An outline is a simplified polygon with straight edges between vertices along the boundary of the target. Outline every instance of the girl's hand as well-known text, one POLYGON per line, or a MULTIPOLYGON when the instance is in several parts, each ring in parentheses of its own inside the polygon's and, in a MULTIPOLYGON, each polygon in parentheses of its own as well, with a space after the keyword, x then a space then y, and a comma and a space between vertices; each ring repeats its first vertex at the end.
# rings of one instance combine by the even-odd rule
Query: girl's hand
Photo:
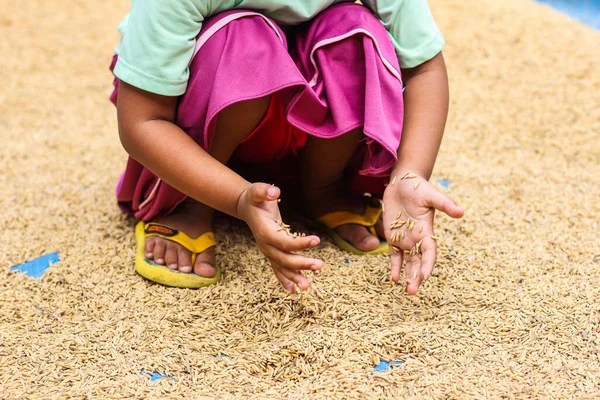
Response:
POLYGON ((246 188, 239 198, 237 208, 237 215, 247 223, 255 238, 259 248, 268 259, 277 278, 287 292, 293 295, 296 286, 302 290, 307 290, 311 282, 303 275, 302 270, 321 270, 323 263, 319 260, 305 257, 294 252, 305 250, 320 244, 320 237, 313 235, 303 237, 290 235, 287 229, 282 228, 282 220, 278 205, 278 199, 280 195, 280 188, 264 183, 254 183, 246 188))
POLYGON ((437 246, 433 228, 434 213, 436 209, 442 211, 451 217, 456 218, 462 217, 464 213, 462 209, 457 206, 452 199, 436 189, 425 179, 415 174, 408 173, 394 177, 384 192, 383 201, 385 211, 383 217, 385 236, 390 247, 391 257, 391 277, 394 282, 399 282, 403 262, 405 263, 406 287, 407 292, 412 295, 416 294, 422 281, 428 279, 432 272, 436 258, 437 246))

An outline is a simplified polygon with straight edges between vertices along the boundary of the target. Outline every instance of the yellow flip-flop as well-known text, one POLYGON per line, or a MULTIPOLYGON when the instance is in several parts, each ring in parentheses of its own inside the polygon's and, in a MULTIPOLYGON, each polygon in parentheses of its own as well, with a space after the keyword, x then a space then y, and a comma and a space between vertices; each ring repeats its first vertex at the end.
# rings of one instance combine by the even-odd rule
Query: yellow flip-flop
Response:
POLYGON ((169 269, 165 266, 157 264, 145 257, 144 249, 146 238, 154 236, 159 237, 180 244, 192 253, 192 266, 195 262, 197 255, 203 252, 209 248, 217 245, 213 232, 207 232, 196 239, 192 239, 186 234, 168 226, 152 222, 148 223, 141 221, 136 225, 137 251, 135 264, 136 272, 148 280, 167 286, 182 288, 199 288, 209 286, 217 283, 221 277, 221 271, 217 265, 215 276, 210 278, 200 276, 193 273, 182 273, 178 271, 169 269))
POLYGON ((382 214, 382 208, 380 203, 377 205, 367 204, 364 214, 357 214, 345 211, 337 211, 326 214, 318 218, 317 222, 323 226, 327 233, 338 246, 344 250, 359 255, 369 255, 389 253, 389 247, 387 242, 382 242, 376 249, 369 251, 362 251, 358 249, 338 234, 335 229, 341 225, 353 223, 366 227, 370 233, 377 237, 379 237, 374 227, 382 214))

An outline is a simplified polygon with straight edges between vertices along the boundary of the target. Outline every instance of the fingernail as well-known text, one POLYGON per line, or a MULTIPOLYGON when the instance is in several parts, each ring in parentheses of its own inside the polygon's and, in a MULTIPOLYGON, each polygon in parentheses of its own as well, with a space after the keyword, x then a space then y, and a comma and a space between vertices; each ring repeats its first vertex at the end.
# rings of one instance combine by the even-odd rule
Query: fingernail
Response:
POLYGON ((310 241, 310 246, 316 246, 318 244, 318 240, 316 239, 314 239, 310 241))
POLYGON ((154 261, 159 264, 164 264, 164 259, 160 258, 154 261))
POLYGON ((311 270, 316 271, 316 270, 320 270, 321 268, 321 266, 314 264, 316 265, 312 265, 311 268, 311 270))
POLYGON ((176 269, 177 269, 177 264, 171 264, 167 266, 169 267, 168 268, 173 270, 176 269))
POLYGON ((277 193, 277 191, 274 187, 270 187, 268 190, 267 194, 269 198, 275 198, 277 193))
POLYGON ((153 253, 151 252, 148 253, 147 254, 146 252, 145 257, 149 259, 153 257, 153 253))

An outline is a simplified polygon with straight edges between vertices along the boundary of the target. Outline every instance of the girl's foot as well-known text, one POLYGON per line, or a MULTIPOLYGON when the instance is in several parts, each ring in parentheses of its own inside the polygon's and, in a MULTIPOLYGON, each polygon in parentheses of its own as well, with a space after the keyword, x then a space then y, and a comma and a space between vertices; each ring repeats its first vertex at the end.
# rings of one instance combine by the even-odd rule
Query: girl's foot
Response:
MULTIPOLYGON (((328 213, 336 211, 347 211, 352 213, 361 214, 365 213, 366 200, 363 196, 349 191, 342 182, 338 182, 325 187, 317 188, 312 188, 304 191, 305 205, 305 213, 314 220, 328 213)), ((337 233, 345 240, 361 251, 370 251, 376 249, 381 243, 380 239, 369 232, 366 227, 356 224, 345 224, 336 228, 337 233)), ((380 237, 384 237, 384 232, 381 218, 375 226, 377 232, 380 237)))
MULTIPOLYGON (((215 262, 215 248, 211 247, 197 256, 195 263, 192 266, 192 256, 191 252, 179 244, 159 237, 148 237, 145 244, 145 255, 147 259, 152 260, 157 264, 164 265, 170 269, 185 273, 194 273, 203 277, 214 277, 216 273, 215 262)), ((178 206, 174 212, 155 221, 181 231, 192 238, 196 238, 205 233, 212 230, 213 209, 194 200, 188 198, 178 206)))

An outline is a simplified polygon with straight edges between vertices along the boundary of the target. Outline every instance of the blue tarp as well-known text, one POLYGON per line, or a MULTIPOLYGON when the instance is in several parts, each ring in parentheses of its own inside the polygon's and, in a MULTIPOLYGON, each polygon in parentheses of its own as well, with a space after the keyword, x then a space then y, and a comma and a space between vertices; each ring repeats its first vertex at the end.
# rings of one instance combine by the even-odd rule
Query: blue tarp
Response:
POLYGON ((60 261, 58 251, 53 253, 47 254, 35 259, 22 264, 17 265, 10 268, 11 271, 26 273, 28 277, 33 278, 41 278, 44 274, 45 270, 49 268, 51 265, 60 261))
POLYGON ((600 30, 600 0, 536 0, 549 5, 556 9, 585 24, 600 30))

